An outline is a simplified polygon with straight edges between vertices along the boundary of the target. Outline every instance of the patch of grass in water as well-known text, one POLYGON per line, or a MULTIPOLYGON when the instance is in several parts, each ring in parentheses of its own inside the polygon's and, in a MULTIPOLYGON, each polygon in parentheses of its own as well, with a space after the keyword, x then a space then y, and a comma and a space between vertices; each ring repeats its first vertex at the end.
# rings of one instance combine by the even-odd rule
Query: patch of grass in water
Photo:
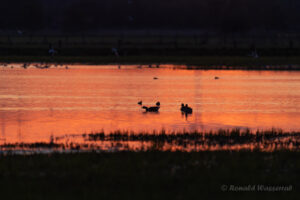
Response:
POLYGON ((226 130, 222 129, 215 131, 202 132, 194 131, 172 132, 168 133, 164 130, 150 133, 146 132, 137 133, 128 131, 122 131, 118 130, 110 133, 106 133, 103 131, 96 133, 67 136, 68 138, 61 137, 51 138, 49 143, 14 143, 16 144, 5 143, 0 145, 0 149, 6 154, 10 152, 14 153, 14 150, 27 150, 31 151, 44 149, 45 150, 55 151, 76 150, 79 152, 92 151, 98 150, 99 151, 171 151, 179 150, 183 151, 230 150, 240 151, 242 149, 246 149, 254 151, 274 151, 281 150, 300 151, 300 132, 284 132, 280 129, 274 129, 261 131, 260 130, 254 131, 247 129, 243 130, 239 129, 226 130), (81 138, 82 142, 72 143, 72 137, 81 138), (106 146, 110 143, 110 147, 106 146), (65 143, 64 141, 70 141, 65 143))

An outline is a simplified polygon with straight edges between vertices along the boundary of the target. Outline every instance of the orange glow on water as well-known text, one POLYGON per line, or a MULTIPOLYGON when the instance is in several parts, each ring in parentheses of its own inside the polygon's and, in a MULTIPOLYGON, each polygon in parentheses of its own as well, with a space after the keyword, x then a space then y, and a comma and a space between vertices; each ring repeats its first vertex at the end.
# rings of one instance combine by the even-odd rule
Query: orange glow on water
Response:
POLYGON ((172 65, 165 68, 145 68, 140 69, 135 66, 124 66, 120 69, 116 66, 88 66, 74 65, 68 70, 61 68, 52 68, 43 70, 31 68, 27 70, 15 67, 14 69, 0 69, 0 138, 8 142, 21 142, 48 141, 51 135, 57 136, 95 132, 103 130, 107 132, 116 130, 143 131, 149 131, 165 129, 169 131, 192 130, 206 130, 223 128, 246 127, 254 129, 269 129, 273 127, 289 130, 300 130, 300 126, 297 120, 300 116, 300 72, 252 71, 242 71, 188 70, 180 69, 174 70, 172 65), (159 114, 145 113, 137 103, 141 99, 145 105, 153 105, 158 101, 162 102, 159 114), (187 117, 181 115, 180 108, 181 103, 187 103, 194 109, 193 114, 187 117), (215 81, 215 75, 221 78, 215 81), (152 78, 158 76, 158 81, 152 78))

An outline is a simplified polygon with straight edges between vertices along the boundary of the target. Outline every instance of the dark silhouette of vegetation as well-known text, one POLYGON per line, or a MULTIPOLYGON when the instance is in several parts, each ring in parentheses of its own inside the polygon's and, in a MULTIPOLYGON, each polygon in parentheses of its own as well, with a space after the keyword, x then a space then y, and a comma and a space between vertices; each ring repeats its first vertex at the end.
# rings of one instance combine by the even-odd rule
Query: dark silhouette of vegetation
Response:
POLYGON ((104 132, 70 136, 55 138, 51 137, 50 143, 15 143, 13 144, 7 143, 0 145, 0 152, 5 154, 19 150, 30 151, 28 152, 36 153, 51 152, 61 152, 63 153, 70 150, 78 152, 103 151, 172 151, 176 150, 181 151, 193 151, 216 150, 230 150, 237 151, 241 150, 262 151, 273 151, 282 150, 299 151, 300 145, 300 132, 284 132, 281 130, 274 129, 270 130, 253 132, 248 129, 244 130, 237 129, 229 130, 223 130, 221 129, 217 131, 203 132, 194 131, 190 132, 185 131, 176 133, 167 133, 163 130, 159 132, 147 133, 137 133, 125 131, 117 131, 106 134, 104 132), (83 142, 71 142, 74 137, 83 139, 83 142), (130 142, 134 142, 134 146, 130 146, 130 142), (68 142, 64 142, 66 138, 68 142))
POLYGON ((132 152, 100 153, 33 155, 9 155, 0 157, 0 183, 1 197, 5 199, 42 199, 46 200, 89 199, 122 199, 126 200, 145 199, 219 199, 297 199, 299 195, 299 171, 300 165, 299 152, 288 152, 284 151, 270 152, 247 152, 211 151, 187 153, 181 152, 164 152, 152 151, 150 152, 132 152), (250 185, 281 186, 292 186, 291 190, 284 192, 263 192, 259 191, 247 192, 225 192, 220 189, 222 185, 246 186, 250 185))

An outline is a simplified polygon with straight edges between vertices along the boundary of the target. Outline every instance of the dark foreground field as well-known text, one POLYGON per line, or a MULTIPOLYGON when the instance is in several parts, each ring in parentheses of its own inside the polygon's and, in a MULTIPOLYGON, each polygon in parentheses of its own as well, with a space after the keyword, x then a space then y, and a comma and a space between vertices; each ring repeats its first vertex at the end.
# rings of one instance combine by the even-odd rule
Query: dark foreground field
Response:
POLYGON ((300 167, 299 152, 279 151, 270 153, 256 152, 196 152, 192 153, 148 151, 150 152, 123 152, 111 153, 61 154, 39 155, 22 156, 10 155, 0 157, 0 183, 1 199, 111 199, 209 199, 219 198, 226 199, 280 199, 295 199, 299 198, 300 176, 300 167), (286 191, 274 191, 276 186, 284 186, 286 191))

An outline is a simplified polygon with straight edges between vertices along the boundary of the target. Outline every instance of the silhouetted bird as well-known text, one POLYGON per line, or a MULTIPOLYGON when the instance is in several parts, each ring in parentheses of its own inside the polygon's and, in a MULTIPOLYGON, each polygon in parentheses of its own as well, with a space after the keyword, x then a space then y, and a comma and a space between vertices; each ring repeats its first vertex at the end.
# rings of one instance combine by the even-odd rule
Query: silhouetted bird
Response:
POLYGON ((158 112, 160 108, 159 106, 152 107, 148 107, 144 106, 141 108, 145 109, 146 112, 158 112))
POLYGON ((182 102, 181 107, 181 111, 184 113, 188 114, 192 114, 193 110, 192 108, 187 105, 189 104, 184 105, 182 102))
POLYGON ((141 105, 142 105, 142 101, 139 101, 138 104, 141 105))
POLYGON ((216 76, 215 79, 216 80, 218 80, 220 78, 216 76))
POLYGON ((142 108, 145 109, 146 112, 158 112, 160 108, 160 102, 158 102, 157 101, 156 106, 150 107, 143 106, 142 108))

